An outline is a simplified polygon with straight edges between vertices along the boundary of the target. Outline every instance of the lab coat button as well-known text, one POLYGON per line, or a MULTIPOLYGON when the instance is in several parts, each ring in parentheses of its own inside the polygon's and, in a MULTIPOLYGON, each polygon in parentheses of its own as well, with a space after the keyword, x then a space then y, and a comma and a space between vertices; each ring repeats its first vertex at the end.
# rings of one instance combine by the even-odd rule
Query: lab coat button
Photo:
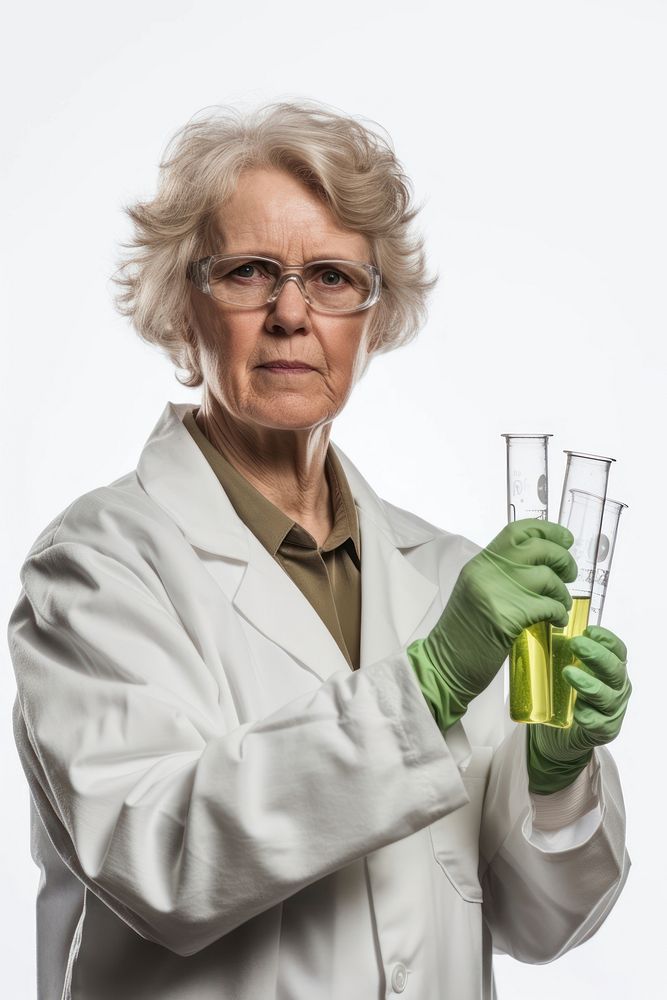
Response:
POLYGON ((393 991, 400 994, 405 989, 407 982, 407 969, 403 963, 397 963, 393 968, 391 978, 391 983, 393 991))

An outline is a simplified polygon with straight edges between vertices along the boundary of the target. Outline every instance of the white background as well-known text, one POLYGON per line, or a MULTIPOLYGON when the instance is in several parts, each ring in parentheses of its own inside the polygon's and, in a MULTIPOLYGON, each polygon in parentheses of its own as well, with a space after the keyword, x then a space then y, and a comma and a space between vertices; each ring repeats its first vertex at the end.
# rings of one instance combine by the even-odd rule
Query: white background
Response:
MULTIPOLYGON (((500 1000, 654 997, 664 949, 660 909, 664 896, 663 718, 666 695, 663 627, 665 309, 667 9, 659 0, 483 0, 448 3, 232 3, 167 1, 100 5, 38 0, 3 15, 2 102, 2 438, 3 566, 0 610, 5 622, 19 594, 19 567, 35 535, 72 499, 131 470, 166 401, 197 401, 200 391, 180 388, 166 359, 142 343, 112 307, 110 279, 120 241, 130 234, 121 205, 153 194, 161 152, 173 132, 202 107, 218 103, 253 104, 279 98, 312 97, 385 126, 414 185, 432 268, 441 274, 426 327, 411 347, 375 360, 333 428, 333 437, 383 497, 485 545, 505 521, 504 431, 551 431, 551 517, 556 519, 565 447, 615 456, 608 495, 630 504, 622 519, 603 622, 626 640, 634 691, 622 733, 612 746, 625 789, 632 868, 624 893, 595 938, 549 966, 526 967, 505 956, 495 959, 500 1000)), ((39 875, 29 855, 28 793, 10 732, 14 673, 5 647, 0 675, 3 814, 0 866, 4 996, 34 997, 34 900, 39 875)))

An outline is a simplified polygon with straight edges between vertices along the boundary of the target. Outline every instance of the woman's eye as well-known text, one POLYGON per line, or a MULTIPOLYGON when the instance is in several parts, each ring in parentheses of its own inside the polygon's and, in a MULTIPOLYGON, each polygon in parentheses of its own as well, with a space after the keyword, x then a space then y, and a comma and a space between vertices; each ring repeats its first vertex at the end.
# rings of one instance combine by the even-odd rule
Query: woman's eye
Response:
POLYGON ((239 266, 235 269, 233 273, 241 277, 252 277, 252 272, 257 268, 254 264, 247 263, 239 266))
POLYGON ((321 276, 325 284, 329 285, 330 287, 334 287, 346 279, 344 277, 340 272, 333 270, 328 270, 323 272, 321 276))

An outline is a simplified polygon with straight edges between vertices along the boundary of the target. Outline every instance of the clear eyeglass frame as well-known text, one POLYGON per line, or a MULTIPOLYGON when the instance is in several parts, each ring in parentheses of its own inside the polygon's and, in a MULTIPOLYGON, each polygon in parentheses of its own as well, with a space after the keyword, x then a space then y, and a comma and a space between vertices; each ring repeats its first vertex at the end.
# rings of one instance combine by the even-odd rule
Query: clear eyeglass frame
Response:
POLYGON ((273 290, 264 303, 253 304, 225 303, 239 309, 255 309, 274 302, 278 297, 285 283, 290 280, 295 280, 306 302, 314 311, 336 315, 350 314, 368 309, 379 300, 382 286, 382 276, 379 268, 366 262, 337 259, 327 259, 310 261, 302 265, 288 265, 276 259, 254 254, 236 254, 232 255, 216 254, 188 263, 187 276, 198 289, 218 302, 226 302, 218 296, 213 295, 209 282, 211 269, 215 263, 225 260, 256 261, 276 265, 279 269, 279 275, 273 290), (303 271, 315 265, 337 265, 353 265, 364 268, 371 277, 371 286, 368 298, 363 302, 350 308, 342 309, 329 309, 311 299, 303 279, 303 271))

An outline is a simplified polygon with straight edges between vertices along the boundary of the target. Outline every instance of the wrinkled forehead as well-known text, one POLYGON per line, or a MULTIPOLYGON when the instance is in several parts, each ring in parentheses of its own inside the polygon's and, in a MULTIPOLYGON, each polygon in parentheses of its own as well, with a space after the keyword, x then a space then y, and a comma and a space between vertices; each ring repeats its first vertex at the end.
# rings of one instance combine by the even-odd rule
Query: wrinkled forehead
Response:
POLYGON ((364 234, 343 226, 323 199, 296 178, 279 171, 254 171, 242 176, 233 194, 221 205, 214 210, 212 221, 218 252, 264 254, 291 263, 299 263, 311 259, 338 258, 356 260, 370 260, 371 244, 364 234))

